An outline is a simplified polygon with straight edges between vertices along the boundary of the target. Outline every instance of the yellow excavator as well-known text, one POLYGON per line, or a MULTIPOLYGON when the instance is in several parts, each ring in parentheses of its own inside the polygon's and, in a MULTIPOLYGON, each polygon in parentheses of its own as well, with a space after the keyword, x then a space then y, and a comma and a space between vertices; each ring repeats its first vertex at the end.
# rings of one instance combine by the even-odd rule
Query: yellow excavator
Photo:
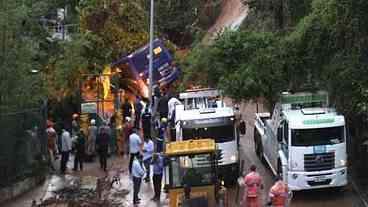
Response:
POLYGON ((218 184, 217 173, 216 144, 213 139, 201 139, 197 140, 191 140, 171 142, 166 144, 164 153, 166 158, 165 179, 166 188, 167 188, 169 196, 169 207, 190 207, 192 206, 211 207, 216 205, 216 197, 218 184))

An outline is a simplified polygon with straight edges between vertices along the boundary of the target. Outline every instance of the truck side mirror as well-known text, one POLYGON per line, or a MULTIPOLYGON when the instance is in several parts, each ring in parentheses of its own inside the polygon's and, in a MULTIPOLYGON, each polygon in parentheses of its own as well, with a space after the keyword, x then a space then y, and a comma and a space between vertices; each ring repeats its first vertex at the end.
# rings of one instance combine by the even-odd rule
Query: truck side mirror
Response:
POLYGON ((279 127, 277 131, 277 138, 278 142, 282 142, 282 140, 283 128, 281 127, 279 127))
POLYGON ((241 120, 240 124, 239 122, 239 131, 241 135, 245 135, 246 133, 246 124, 244 120, 241 120))

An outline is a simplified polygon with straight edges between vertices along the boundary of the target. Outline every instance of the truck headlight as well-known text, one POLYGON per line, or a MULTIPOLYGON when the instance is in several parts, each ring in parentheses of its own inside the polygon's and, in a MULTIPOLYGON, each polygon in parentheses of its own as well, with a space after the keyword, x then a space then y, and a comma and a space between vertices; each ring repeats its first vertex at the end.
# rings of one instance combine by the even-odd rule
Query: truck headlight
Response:
POLYGON ((346 160, 343 159, 339 161, 341 162, 339 163, 341 167, 345 167, 347 163, 346 164, 346 160))
POLYGON ((237 159, 236 155, 232 155, 230 158, 230 160, 234 162, 238 160, 237 159))

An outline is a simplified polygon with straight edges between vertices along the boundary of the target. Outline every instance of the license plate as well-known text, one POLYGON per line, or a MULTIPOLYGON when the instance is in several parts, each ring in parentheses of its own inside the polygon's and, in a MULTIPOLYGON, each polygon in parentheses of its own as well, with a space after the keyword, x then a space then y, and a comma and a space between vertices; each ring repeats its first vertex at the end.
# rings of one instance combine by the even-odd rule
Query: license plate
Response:
POLYGON ((324 176, 317 176, 319 177, 315 177, 314 180, 316 182, 322 182, 326 180, 327 178, 324 176))

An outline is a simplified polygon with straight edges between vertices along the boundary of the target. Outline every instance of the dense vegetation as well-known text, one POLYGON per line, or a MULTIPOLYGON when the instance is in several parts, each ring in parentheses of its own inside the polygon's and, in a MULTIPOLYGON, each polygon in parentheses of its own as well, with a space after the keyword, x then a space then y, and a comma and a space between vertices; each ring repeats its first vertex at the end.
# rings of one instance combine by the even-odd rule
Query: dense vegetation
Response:
POLYGON ((212 45, 205 48, 200 46, 185 60, 188 67, 184 80, 189 85, 192 78, 206 76, 205 84, 222 87, 226 94, 238 100, 249 100, 259 97, 265 97, 271 105, 276 99, 281 90, 301 90, 313 88, 326 89, 331 93, 336 105, 346 112, 356 114, 367 114, 367 95, 368 83, 365 77, 367 72, 367 30, 368 16, 366 12, 368 2, 352 0, 323 0, 303 1, 304 6, 297 5, 294 0, 277 0, 271 1, 253 0, 249 2, 251 7, 250 18, 267 14, 274 14, 271 23, 266 19, 263 24, 256 23, 261 26, 256 29, 254 22, 247 20, 240 31, 227 31, 212 45), (283 5, 281 9, 276 9, 275 5, 283 5))
MULTIPOLYGON (((63 102, 78 102, 78 85, 83 73, 94 74, 100 73, 104 67, 124 55, 147 43, 148 39, 149 7, 149 1, 141 0, 77 0, 73 1, 55 0, 49 1, 45 0, 35 1, 5 0, 0 3, 0 109, 4 111, 13 111, 36 105, 42 97, 47 97, 51 104, 63 102), (66 41, 51 40, 51 35, 43 26, 42 20, 46 18, 52 21, 57 20, 55 11, 59 8, 66 8, 66 19, 60 24, 67 24, 69 36, 66 41)), ((210 0, 206 1, 190 0, 171 1, 167 0, 156 0, 155 27, 156 36, 164 37, 178 45, 186 47, 192 43, 201 29, 206 27, 215 16, 209 8, 213 5, 218 6, 219 0, 210 0)), ((62 108, 67 108, 65 104, 62 108)))

